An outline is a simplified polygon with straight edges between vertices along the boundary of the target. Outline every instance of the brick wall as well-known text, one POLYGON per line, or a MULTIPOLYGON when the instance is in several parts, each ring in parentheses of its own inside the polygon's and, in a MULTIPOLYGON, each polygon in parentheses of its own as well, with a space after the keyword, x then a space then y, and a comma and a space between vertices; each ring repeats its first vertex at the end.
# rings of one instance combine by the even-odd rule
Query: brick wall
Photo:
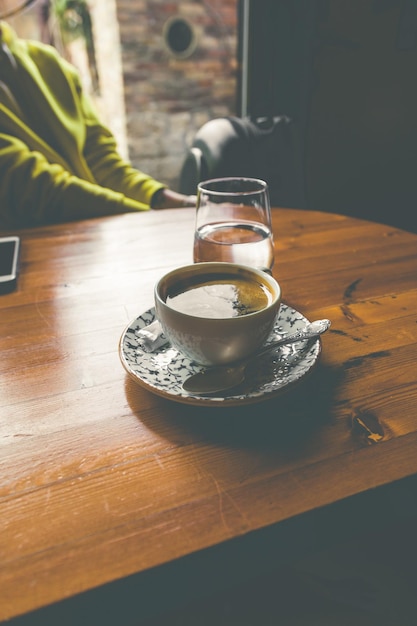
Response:
POLYGON ((116 0, 122 52, 122 66, 125 96, 127 135, 130 159, 133 164, 177 189, 178 174, 188 145, 198 128, 206 121, 218 116, 234 114, 236 110, 236 92, 237 66, 236 57, 237 35, 237 0, 186 1, 176 0, 116 0), (177 56, 167 44, 165 33, 170 21, 177 18, 189 25, 194 39, 188 55, 177 56))

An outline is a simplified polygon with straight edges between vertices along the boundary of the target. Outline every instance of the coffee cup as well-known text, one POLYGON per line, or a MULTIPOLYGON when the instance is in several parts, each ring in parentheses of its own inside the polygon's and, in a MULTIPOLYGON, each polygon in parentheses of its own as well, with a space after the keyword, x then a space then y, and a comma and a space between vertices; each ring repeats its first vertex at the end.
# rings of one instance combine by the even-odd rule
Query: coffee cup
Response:
POLYGON ((177 268, 162 276, 155 286, 154 293, 156 315, 160 322, 167 338, 176 349, 193 361, 208 366, 226 364, 241 360, 256 352, 263 344, 272 330, 281 303, 281 288, 277 281, 270 275, 262 271, 248 266, 224 262, 201 262, 177 268))

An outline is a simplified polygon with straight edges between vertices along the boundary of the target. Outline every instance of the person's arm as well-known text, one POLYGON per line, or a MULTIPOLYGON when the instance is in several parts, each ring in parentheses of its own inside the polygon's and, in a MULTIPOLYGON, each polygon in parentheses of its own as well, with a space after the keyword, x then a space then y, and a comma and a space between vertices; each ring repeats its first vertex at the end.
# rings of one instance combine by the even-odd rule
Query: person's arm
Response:
POLYGON ((79 80, 75 76, 86 130, 86 137, 84 149, 84 155, 89 167, 98 183, 103 186, 120 192, 133 199, 146 204, 155 209, 195 206, 196 200, 195 196, 187 196, 172 190, 152 177, 133 167, 118 154, 116 141, 110 130, 101 123, 88 96, 84 94, 79 80))
POLYGON ((41 153, 29 150, 23 142, 10 135, 0 134, 0 222, 2 226, 18 226, 22 227, 54 222, 59 222, 149 209, 148 205, 127 197, 122 193, 101 187, 83 180, 72 175, 59 165, 49 163, 41 153))

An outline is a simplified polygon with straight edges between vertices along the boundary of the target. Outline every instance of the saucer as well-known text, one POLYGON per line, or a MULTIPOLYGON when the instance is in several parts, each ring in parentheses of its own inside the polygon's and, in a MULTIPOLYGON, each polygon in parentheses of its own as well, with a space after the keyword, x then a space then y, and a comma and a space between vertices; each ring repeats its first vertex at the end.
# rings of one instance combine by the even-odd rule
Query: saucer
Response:
MULTIPOLYGON (((277 348, 258 358, 249 366, 246 380, 238 387, 213 395, 194 395, 181 389, 183 382, 192 374, 203 371, 208 368, 189 359, 168 344, 152 353, 142 351, 136 332, 155 320, 155 310, 151 308, 131 322, 120 338, 119 353, 122 364, 131 378, 150 392, 173 401, 196 405, 215 406, 236 405, 259 402, 278 395, 308 374, 316 363, 321 352, 321 342, 320 337, 313 341, 302 341, 277 348)), ((310 321, 294 308, 281 303, 272 333, 266 343, 289 334, 304 327, 310 321)))

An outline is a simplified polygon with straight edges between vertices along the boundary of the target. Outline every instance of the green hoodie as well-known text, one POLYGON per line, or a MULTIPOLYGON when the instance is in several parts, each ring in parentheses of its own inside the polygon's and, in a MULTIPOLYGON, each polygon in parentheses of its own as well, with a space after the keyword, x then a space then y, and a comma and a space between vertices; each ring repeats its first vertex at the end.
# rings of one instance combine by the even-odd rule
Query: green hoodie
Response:
POLYGON ((19 39, 5 22, 0 23, 0 228, 21 227, 149 209, 153 194, 165 185, 135 169, 118 154, 115 140, 111 133, 99 120, 90 101, 83 92, 78 75, 74 67, 63 59, 54 48, 38 42, 19 39))

